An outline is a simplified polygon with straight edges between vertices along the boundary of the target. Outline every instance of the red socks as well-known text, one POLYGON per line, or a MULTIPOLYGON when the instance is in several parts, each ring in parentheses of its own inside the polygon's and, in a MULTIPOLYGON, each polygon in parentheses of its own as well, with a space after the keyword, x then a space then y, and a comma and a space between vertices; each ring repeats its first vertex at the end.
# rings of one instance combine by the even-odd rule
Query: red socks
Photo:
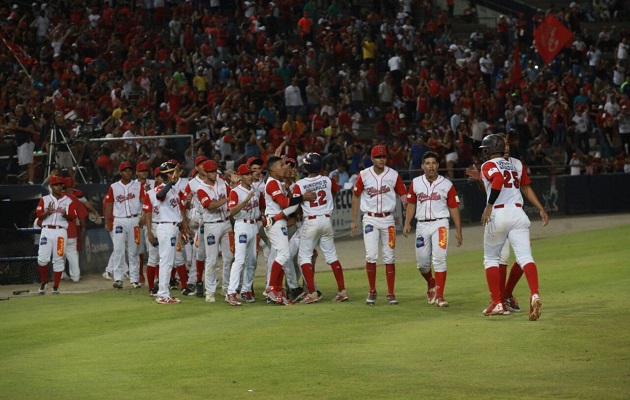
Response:
POLYGON ((508 297, 512 297, 514 288, 520 279, 523 274, 523 270, 516 261, 512 266, 510 272, 503 294, 504 298, 508 297))
POLYGON ((440 297, 443 296, 447 272, 446 271, 440 272, 435 271, 435 280, 436 296, 440 297))
POLYGON ((388 289, 388 295, 394 295, 395 272, 395 264, 386 264, 386 278, 388 289))
POLYGON ((149 289, 153 289, 154 287, 155 275, 156 271, 156 267, 151 266, 147 265, 146 269, 147 277, 147 282, 149 289))
POLYGON ((337 283, 339 292, 343 291, 345 288, 345 284, 342 266, 338 260, 337 260, 330 264, 330 265, 337 283))
POLYGON ((39 265, 38 268, 39 268, 40 276, 41 283, 47 283, 49 282, 48 277, 48 265, 42 266, 43 265, 39 265))
POLYGON ((366 261, 366 270, 368 278, 369 288, 370 286, 370 292, 375 292, 376 290, 376 264, 374 263, 367 263, 366 261))
POLYGON ((55 287, 55 288, 59 286, 62 275, 62 271, 56 272, 58 271, 55 271, 53 277, 54 281, 53 282, 53 287, 55 287))
POLYGON ((430 286, 435 286, 435 281, 432 275, 431 270, 428 271, 430 272, 424 273, 421 272, 421 274, 426 281, 430 286))
POLYGON ((312 293, 316 291, 314 281, 314 272, 311 264, 306 263, 301 266, 302 273, 308 290, 308 293, 312 293))
POLYGON ((271 267, 271 271, 269 281, 269 285, 272 290, 280 290, 282 287, 282 280, 281 276, 283 272, 283 266, 276 261, 274 261, 271 267))
POLYGON ((537 270, 536 264, 532 262, 525 265, 523 269, 525 275, 532 295, 539 294, 539 288, 537 270))
POLYGON ((502 303, 501 294, 499 288, 500 275, 498 267, 491 267, 485 269, 486 276, 487 282, 491 297, 493 303, 502 303))
POLYGON ((187 273, 186 266, 184 265, 180 265, 176 267, 177 273, 179 277, 181 286, 182 289, 186 288, 187 284, 187 273))
POLYGON ((205 261, 196 260, 195 263, 196 268, 196 272, 197 282, 201 282, 203 280, 203 276, 205 267, 205 261))

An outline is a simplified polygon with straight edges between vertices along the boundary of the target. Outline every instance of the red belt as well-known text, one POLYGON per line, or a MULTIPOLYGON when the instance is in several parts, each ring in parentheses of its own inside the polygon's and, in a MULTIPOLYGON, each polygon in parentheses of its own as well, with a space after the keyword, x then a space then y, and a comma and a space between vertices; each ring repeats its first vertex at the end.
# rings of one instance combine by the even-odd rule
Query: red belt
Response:
POLYGON ((392 214, 390 212, 382 213, 374 213, 368 212, 367 215, 371 217, 380 217, 378 218, 386 217, 392 214))
POLYGON ((242 222, 251 224, 255 224, 258 222, 255 220, 251 220, 243 219, 242 222))
POLYGON ((43 227, 50 229, 65 229, 65 227, 52 225, 46 225, 43 227))
POLYGON ((306 218, 310 220, 312 219, 316 219, 318 217, 325 217, 329 218, 331 216, 328 214, 324 215, 319 215, 307 216, 306 218))
MULTIPOLYGON (((504 204, 500 204, 498 205, 494 205, 495 210, 496 209, 500 208, 504 208, 505 206, 504 204)), ((514 206, 518 207, 522 207, 522 205, 518 203, 515 203, 514 206)))

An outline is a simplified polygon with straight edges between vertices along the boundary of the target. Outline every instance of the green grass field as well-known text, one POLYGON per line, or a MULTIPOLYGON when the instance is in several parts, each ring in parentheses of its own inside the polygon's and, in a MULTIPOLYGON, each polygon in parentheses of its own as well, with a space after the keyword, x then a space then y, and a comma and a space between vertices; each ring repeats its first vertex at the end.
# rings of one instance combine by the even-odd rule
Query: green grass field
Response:
POLYGON ((575 234, 535 241, 532 245, 539 268, 543 312, 540 321, 528 322, 526 302, 529 294, 524 278, 515 291, 524 311, 508 317, 482 317, 481 310, 490 302, 479 251, 449 256, 449 273, 445 296, 452 306, 442 310, 423 301, 425 286, 413 264, 398 265, 396 292, 401 305, 387 306, 383 266, 378 267, 379 300, 374 308, 364 304, 368 283, 363 270, 345 271, 350 303, 331 304, 335 289, 332 273, 318 273, 317 280, 326 300, 316 305, 268 306, 261 302, 236 308, 222 302, 208 304, 197 298, 186 298, 178 305, 157 305, 143 291, 104 291, 91 294, 29 297, 0 302, 2 334, 0 349, 0 398, 13 399, 168 399, 368 399, 477 399, 626 399, 630 397, 630 333, 628 251, 629 226, 616 228, 575 234))

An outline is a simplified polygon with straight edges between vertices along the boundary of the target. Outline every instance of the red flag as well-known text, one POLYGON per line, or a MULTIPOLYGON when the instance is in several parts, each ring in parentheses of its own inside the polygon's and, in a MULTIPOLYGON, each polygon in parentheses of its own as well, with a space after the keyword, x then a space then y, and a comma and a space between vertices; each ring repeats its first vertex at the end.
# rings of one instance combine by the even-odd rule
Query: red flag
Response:
POLYGON ((514 64, 512 68, 511 75, 511 84, 514 86, 519 86, 523 75, 521 66, 520 61, 520 55, 518 42, 516 42, 514 48, 514 64))
POLYGON ((545 63, 548 64, 567 43, 568 41, 572 40, 573 36, 570 30, 563 26, 553 15, 548 14, 545 19, 534 32, 536 48, 545 63))

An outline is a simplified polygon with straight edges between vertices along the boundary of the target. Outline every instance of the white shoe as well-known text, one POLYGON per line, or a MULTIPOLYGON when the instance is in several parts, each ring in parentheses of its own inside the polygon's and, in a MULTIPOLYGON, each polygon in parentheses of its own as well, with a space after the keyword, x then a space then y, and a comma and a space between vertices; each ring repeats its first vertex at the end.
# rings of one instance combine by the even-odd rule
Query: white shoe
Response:
POLYGON ((214 303, 216 301, 215 298, 214 294, 207 294, 205 300, 206 302, 210 303, 214 303))
POLYGON ((72 282, 77 283, 80 281, 80 277, 71 277, 72 282))
POLYGON ((113 279, 111 275, 108 271, 105 271, 102 275, 103 278, 107 280, 111 280, 113 279))

